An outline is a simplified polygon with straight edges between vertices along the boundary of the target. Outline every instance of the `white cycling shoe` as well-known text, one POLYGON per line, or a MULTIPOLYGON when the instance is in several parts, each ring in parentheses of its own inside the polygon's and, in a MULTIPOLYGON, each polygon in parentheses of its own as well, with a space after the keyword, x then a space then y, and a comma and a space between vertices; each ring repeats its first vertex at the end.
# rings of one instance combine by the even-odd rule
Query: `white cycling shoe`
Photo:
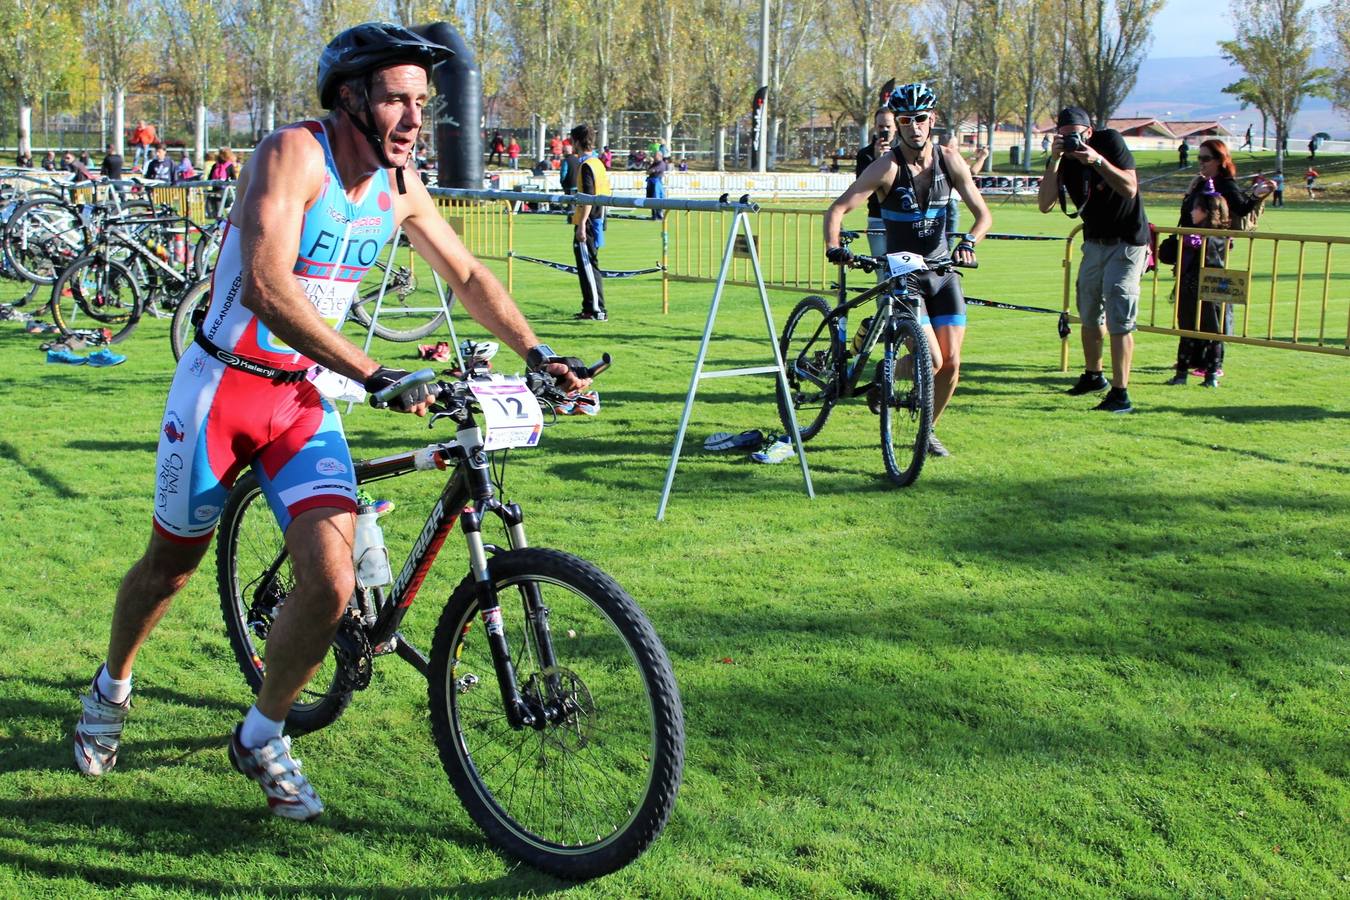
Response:
POLYGON ((286 818, 303 821, 312 820, 323 812, 323 805, 314 789, 300 771, 301 761, 291 756, 291 740, 289 736, 274 738, 261 747, 254 749, 244 747, 240 740, 241 723, 232 734, 228 750, 230 760, 236 770, 256 781, 261 786, 273 814, 286 818))
POLYGON ((98 674, 96 673, 88 693, 80 695, 83 712, 76 726, 73 745, 76 765, 83 774, 96 777, 105 774, 116 765, 124 723, 130 709, 130 698, 118 705, 104 698, 97 688, 98 674))

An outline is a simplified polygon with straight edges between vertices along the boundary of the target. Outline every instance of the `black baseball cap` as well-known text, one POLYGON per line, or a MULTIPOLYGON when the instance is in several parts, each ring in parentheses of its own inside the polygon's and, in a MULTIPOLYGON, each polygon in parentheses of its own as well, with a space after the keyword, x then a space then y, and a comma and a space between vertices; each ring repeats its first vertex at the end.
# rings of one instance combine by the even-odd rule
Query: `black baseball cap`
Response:
POLYGON ((1086 110, 1078 106, 1069 106, 1062 109, 1057 115, 1057 127, 1070 126, 1079 126, 1092 127, 1092 121, 1086 110))

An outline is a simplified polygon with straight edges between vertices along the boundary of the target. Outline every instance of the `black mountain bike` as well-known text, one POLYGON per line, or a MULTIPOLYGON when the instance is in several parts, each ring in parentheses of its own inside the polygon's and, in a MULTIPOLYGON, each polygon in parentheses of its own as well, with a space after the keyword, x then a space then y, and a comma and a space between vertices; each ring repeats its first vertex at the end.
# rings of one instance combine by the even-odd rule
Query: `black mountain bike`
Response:
MULTIPOLYGON (((614 871, 636 858, 659 834, 670 816, 682 774, 684 743, 682 706, 667 652, 643 612, 617 582, 592 564, 562 551, 528 547, 520 507, 497 499, 484 430, 474 418, 487 402, 518 413, 522 397, 480 400, 473 392, 486 378, 437 383, 438 398, 431 424, 447 420, 457 427, 454 440, 355 464, 359 484, 430 470, 449 470, 449 476, 403 566, 388 589, 357 589, 324 664, 286 717, 292 735, 312 731, 336 721, 357 691, 368 687, 376 659, 394 653, 427 677, 434 739, 448 778, 469 814, 496 846, 537 868, 566 878, 588 878, 614 871), (469 573, 449 597, 435 631, 428 660, 398 629, 457 519, 468 545, 469 573), (481 527, 490 513, 505 526, 507 548, 485 543, 481 527)), ((236 482, 222 514, 218 547, 218 580, 227 632, 242 672, 255 693, 263 681, 269 628, 296 581, 281 534, 252 474, 236 482)), ((563 397, 548 375, 528 374, 528 389, 550 405, 563 397)), ((435 375, 425 369, 385 392, 391 396, 435 375)), ((595 375, 610 364, 607 356, 587 374, 595 375)))
MULTIPOLYGON (((778 391, 779 414, 785 428, 789 428, 789 404, 795 412, 803 442, 819 434, 835 405, 843 399, 865 395, 870 409, 879 416, 882 457, 888 477, 900 488, 912 484, 919 476, 927 454, 933 414, 933 380, 931 350, 915 309, 918 304, 913 274, 928 268, 920 256, 905 253, 906 260, 892 277, 848 300, 845 272, 849 267, 871 272, 889 265, 887 258, 854 255, 841 264, 835 306, 817 294, 805 298, 791 311, 779 343, 787 373, 789 394, 778 391), (874 304, 876 311, 860 328, 861 336, 849 343, 848 313, 866 304, 874 304), (868 364, 878 343, 882 348, 881 357, 872 367, 868 364)), ((840 238, 845 246, 859 234, 845 231, 840 238)))

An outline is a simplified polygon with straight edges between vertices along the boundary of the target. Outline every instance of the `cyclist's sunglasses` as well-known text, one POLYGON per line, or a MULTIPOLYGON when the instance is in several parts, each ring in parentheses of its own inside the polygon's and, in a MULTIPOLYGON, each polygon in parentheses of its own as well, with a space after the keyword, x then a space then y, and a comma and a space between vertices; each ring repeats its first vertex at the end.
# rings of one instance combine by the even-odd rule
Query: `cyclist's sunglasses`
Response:
POLYGON ((895 118, 898 125, 924 124, 930 120, 930 114, 926 112, 922 112, 914 115, 896 115, 895 118))
POLYGON ((1198 154, 1196 159, 1200 162, 1206 162, 1215 160, 1217 158, 1215 156, 1207 154, 1198 154))

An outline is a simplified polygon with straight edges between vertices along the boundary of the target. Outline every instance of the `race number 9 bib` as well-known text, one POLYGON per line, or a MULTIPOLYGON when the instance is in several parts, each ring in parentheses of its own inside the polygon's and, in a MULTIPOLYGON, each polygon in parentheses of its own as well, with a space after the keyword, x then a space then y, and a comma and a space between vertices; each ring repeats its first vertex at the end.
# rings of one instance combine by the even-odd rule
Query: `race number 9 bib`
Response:
POLYGON ((543 427, 543 414, 536 397, 528 388, 523 378, 518 376, 493 376, 488 379, 470 381, 470 389, 478 400, 483 413, 481 425, 484 437, 483 451, 517 447, 537 446, 543 427))

